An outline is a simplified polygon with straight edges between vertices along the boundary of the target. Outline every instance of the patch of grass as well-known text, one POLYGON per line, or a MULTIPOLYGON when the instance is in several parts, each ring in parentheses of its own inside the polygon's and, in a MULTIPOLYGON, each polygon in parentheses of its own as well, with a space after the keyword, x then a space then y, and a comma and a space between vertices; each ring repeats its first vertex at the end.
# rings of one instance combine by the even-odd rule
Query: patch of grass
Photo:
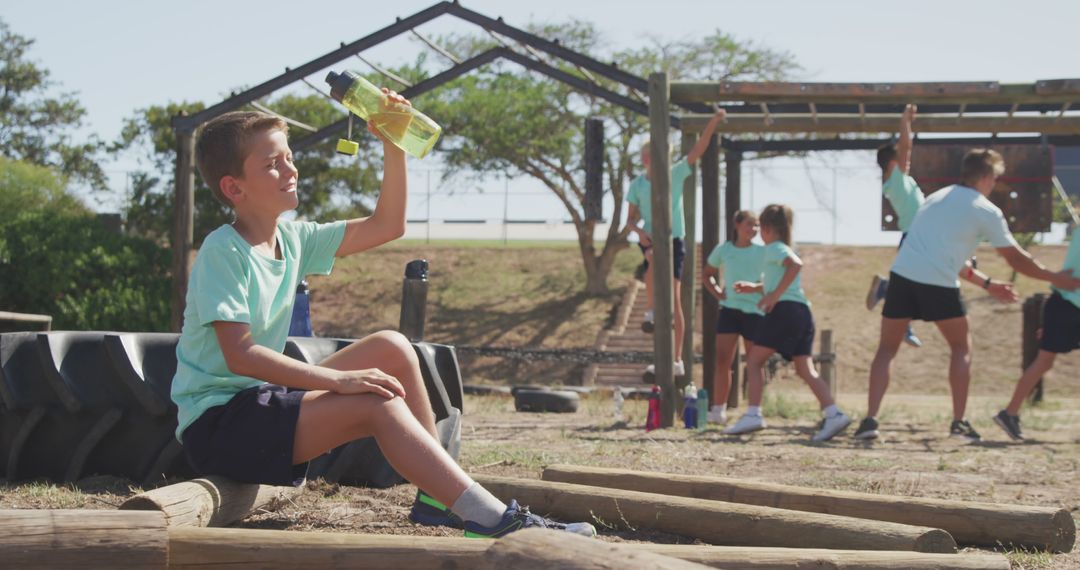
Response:
POLYGON ((1019 570, 1036 570, 1049 568, 1054 564, 1053 555, 1048 552, 1024 549, 1009 549, 1004 552, 1010 563, 1013 568, 1019 570))
POLYGON ((818 411, 814 405, 804 400, 793 398, 785 393, 772 391, 765 394, 762 406, 762 413, 766 418, 801 419, 817 419, 818 411))

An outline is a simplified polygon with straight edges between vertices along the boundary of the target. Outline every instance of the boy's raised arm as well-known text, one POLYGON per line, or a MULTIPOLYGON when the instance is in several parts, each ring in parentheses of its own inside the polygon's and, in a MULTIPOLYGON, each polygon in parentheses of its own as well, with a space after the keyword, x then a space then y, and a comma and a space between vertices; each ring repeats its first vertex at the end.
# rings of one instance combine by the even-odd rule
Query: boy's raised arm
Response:
POLYGON ((726 115, 726 111, 722 108, 717 110, 713 117, 710 120, 687 156, 687 162, 691 165, 695 165, 696 163, 705 152, 714 133, 719 123, 725 119, 726 115))
POLYGON ((913 143, 912 138, 911 124, 914 119, 917 108, 912 104, 908 104, 903 111, 901 118, 899 139, 896 146, 897 154, 897 164, 903 174, 908 174, 910 167, 911 155, 913 143))

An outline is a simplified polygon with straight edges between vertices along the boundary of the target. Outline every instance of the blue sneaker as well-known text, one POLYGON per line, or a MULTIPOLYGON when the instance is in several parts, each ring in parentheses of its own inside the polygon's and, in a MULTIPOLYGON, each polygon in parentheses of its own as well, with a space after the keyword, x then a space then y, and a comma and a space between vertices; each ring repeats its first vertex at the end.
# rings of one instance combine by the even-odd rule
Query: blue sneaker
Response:
POLYGON ((532 527, 545 528, 564 531, 591 538, 596 536, 596 529, 592 524, 583 522, 566 524, 556 522, 546 518, 530 513, 528 507, 520 507, 516 500, 512 500, 500 522, 491 527, 484 527, 472 521, 465 521, 464 532, 466 538, 498 538, 515 531, 532 527))
POLYGON ((442 504, 422 491, 418 492, 408 518, 415 523, 428 526, 444 526, 459 529, 464 528, 464 521, 442 504))
POLYGON ((904 340, 908 345, 918 348, 921 348, 923 345, 922 341, 914 334, 913 328, 909 326, 906 333, 904 340))

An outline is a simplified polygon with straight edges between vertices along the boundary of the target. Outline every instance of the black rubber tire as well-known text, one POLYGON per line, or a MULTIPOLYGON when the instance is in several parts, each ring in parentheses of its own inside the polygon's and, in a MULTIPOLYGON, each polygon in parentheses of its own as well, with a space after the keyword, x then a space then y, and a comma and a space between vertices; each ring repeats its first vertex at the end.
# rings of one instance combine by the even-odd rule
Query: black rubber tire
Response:
POLYGON ((568 391, 519 389, 514 396, 515 400, 515 410, 522 412, 539 412, 572 413, 577 412, 581 398, 576 392, 568 391))
MULTIPOLYGON (((10 481, 39 478, 68 483, 94 474, 123 476, 147 488, 175 478, 192 478, 195 474, 174 434, 177 424, 175 407, 168 395, 176 368, 176 333, 46 332, 0 333, 0 477, 10 481)), ((456 458, 460 445, 461 382, 452 346, 415 344, 444 447, 456 458)), ((384 486, 400 482, 372 441, 367 442, 374 452, 359 453, 348 448, 361 442, 353 442, 313 462, 308 474, 348 484, 384 486)), ((317 362, 353 341, 339 339, 289 338, 285 353, 302 361, 317 362)))

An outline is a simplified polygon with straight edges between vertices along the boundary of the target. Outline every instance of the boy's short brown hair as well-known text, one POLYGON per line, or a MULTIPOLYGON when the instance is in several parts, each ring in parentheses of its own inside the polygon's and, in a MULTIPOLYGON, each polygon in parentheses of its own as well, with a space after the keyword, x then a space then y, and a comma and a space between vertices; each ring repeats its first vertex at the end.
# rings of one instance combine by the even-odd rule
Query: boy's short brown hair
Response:
POLYGON ((220 181, 225 176, 239 177, 243 175, 243 165, 249 151, 248 144, 252 135, 267 130, 277 130, 288 133, 288 126, 280 117, 258 112, 238 111, 224 114, 213 119, 206 123, 199 129, 195 149, 195 161, 200 174, 217 199, 229 207, 233 205, 223 194, 220 187, 220 181))
POLYGON ((968 151, 963 157, 961 179, 964 185, 971 186, 988 175, 1001 176, 1005 170, 1005 164, 1002 155, 995 150, 983 148, 977 148, 968 151))
POLYGON ((890 162, 896 160, 898 152, 894 143, 887 143, 877 148, 877 163, 883 172, 887 169, 890 162))

